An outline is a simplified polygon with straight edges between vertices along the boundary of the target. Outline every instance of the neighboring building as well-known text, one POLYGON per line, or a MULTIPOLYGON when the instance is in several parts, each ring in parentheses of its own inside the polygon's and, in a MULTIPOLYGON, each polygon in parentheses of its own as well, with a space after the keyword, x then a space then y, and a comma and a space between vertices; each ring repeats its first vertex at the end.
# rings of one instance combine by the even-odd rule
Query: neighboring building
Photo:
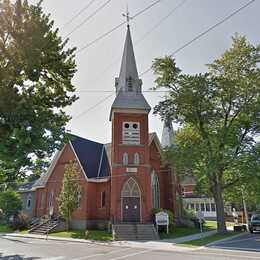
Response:
MULTIPOLYGON (((203 212, 205 218, 208 219, 216 219, 216 206, 213 198, 210 198, 196 194, 195 190, 196 182, 195 178, 191 175, 185 175, 187 176, 182 176, 180 180, 177 180, 179 181, 181 186, 182 200, 183 205, 185 208, 195 210, 196 212, 201 211, 203 212)), ((175 138, 175 133, 173 129, 172 122, 171 120, 165 120, 164 125, 161 144, 162 142, 162 147, 165 148, 174 146, 175 138)), ((176 196, 178 197, 178 192, 176 196)))
POLYGON ((162 150, 160 142, 156 134, 148 132, 148 115, 151 109, 142 93, 142 82, 138 75, 129 26, 128 27, 119 77, 115 79, 116 97, 110 110, 110 120, 112 124, 112 144, 102 144, 76 136, 57 153, 47 173, 42 176, 35 184, 35 199, 34 216, 41 217, 49 214, 51 210, 54 216, 59 216, 59 212, 57 199, 61 191, 65 165, 72 161, 77 162, 79 169, 79 183, 81 187, 81 192, 79 198, 79 208, 73 213, 71 225, 74 229, 96 228, 103 228, 109 223, 127 223, 131 222, 142 223, 152 223, 152 213, 154 208, 163 208, 175 211, 176 207, 176 194, 175 190, 176 182, 175 176, 171 169, 163 165, 161 156, 162 150))
POLYGON ((35 187, 34 189, 35 182, 31 182, 29 183, 23 184, 19 186, 17 191, 19 192, 22 200, 22 208, 23 208, 22 212, 29 216, 31 219, 34 215, 35 205, 35 187))
POLYGON ((182 187, 182 191, 184 207, 194 210, 197 212, 199 211, 203 212, 205 218, 207 219, 211 219, 215 220, 216 218, 216 207, 214 199, 204 196, 200 195, 195 192, 196 181, 194 177, 190 175, 186 175, 188 176, 184 176, 180 182, 182 187))

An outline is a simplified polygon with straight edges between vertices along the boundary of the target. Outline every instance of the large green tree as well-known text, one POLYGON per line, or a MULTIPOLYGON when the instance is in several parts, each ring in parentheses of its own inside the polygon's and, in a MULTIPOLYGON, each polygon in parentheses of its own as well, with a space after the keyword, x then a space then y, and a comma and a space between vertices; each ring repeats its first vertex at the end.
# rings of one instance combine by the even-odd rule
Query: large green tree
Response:
POLYGON ((54 24, 49 15, 45 15, 41 6, 41 1, 36 5, 29 5, 26 0, 18 0, 14 3, 9 0, 0 0, 0 177, 2 181, 13 181, 23 174, 23 170, 32 164, 34 160, 48 157, 60 146, 66 137, 65 126, 70 118, 63 109, 71 104, 78 98, 72 93, 76 90, 72 83, 72 79, 76 71, 75 58, 75 48, 66 48, 67 40, 63 41, 59 35, 59 30, 54 28, 54 24))
POLYGON ((223 194, 224 190, 249 179, 249 175, 254 172, 253 167, 259 163, 259 151, 257 147, 260 131, 260 71, 259 67, 260 57, 260 47, 250 44, 245 37, 235 36, 231 47, 218 59, 208 66, 210 71, 206 74, 188 75, 182 73, 171 57, 159 58, 154 61, 153 66, 156 77, 157 88, 161 86, 170 90, 166 98, 155 107, 155 113, 159 114, 164 118, 170 118, 180 125, 180 129, 177 134, 174 148, 168 151, 168 159, 183 173, 190 171, 196 176, 198 181, 211 193, 216 202, 218 231, 225 232, 224 209, 223 194))

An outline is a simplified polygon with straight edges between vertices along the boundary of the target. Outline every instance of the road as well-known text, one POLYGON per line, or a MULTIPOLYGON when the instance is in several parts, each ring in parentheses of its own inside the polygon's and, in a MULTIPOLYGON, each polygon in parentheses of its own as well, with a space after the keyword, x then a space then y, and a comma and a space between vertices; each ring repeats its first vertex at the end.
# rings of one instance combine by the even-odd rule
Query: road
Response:
MULTIPOLYGON (((28 260, 34 260, 38 259, 43 260, 86 260, 90 259, 99 260, 141 260, 145 259, 154 260, 216 260, 225 260, 260 259, 260 239, 260 235, 250 235, 244 237, 246 244, 250 245, 250 239, 254 240, 259 250, 259 252, 242 251, 234 250, 237 245, 238 244, 243 242, 241 236, 237 241, 232 244, 232 248, 228 249, 208 248, 192 250, 183 249, 183 251, 163 251, 150 249, 119 247, 104 245, 81 243, 46 240, 23 238, 0 237, 0 259, 5 260, 19 260, 23 259, 28 260)), ((225 245, 226 248, 227 243, 225 245)))

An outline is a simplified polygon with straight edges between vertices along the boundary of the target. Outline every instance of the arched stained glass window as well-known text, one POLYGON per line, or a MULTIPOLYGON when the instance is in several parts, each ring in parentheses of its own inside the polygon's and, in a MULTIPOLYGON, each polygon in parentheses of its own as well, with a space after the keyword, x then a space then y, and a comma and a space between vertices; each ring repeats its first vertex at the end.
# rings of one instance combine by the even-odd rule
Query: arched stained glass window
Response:
POLYGON ((151 175, 152 194, 152 204, 154 209, 156 209, 160 208, 160 195, 159 182, 157 174, 156 174, 154 170, 151 175))
POLYGON ((140 158, 139 153, 135 153, 134 156, 134 165, 139 165, 140 163, 140 158))
POLYGON ((136 181, 132 178, 130 178, 124 185, 124 186, 122 190, 121 196, 124 197, 139 197, 141 196, 139 187, 136 181))
POLYGON ((128 165, 128 155, 129 154, 125 153, 123 155, 123 165, 126 165, 124 166, 128 165))

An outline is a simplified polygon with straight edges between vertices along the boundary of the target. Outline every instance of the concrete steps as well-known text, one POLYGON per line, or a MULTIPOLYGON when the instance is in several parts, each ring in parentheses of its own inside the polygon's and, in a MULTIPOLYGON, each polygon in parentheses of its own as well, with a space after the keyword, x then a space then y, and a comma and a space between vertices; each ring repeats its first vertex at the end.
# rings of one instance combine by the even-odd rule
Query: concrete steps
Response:
POLYGON ((30 232, 28 233, 35 234, 45 234, 49 233, 56 228, 59 224, 59 220, 47 220, 46 222, 36 225, 28 231, 30 232))
POLYGON ((116 224, 112 226, 112 227, 115 239, 116 240, 143 240, 145 241, 158 240, 159 238, 158 234, 153 224, 116 224))

